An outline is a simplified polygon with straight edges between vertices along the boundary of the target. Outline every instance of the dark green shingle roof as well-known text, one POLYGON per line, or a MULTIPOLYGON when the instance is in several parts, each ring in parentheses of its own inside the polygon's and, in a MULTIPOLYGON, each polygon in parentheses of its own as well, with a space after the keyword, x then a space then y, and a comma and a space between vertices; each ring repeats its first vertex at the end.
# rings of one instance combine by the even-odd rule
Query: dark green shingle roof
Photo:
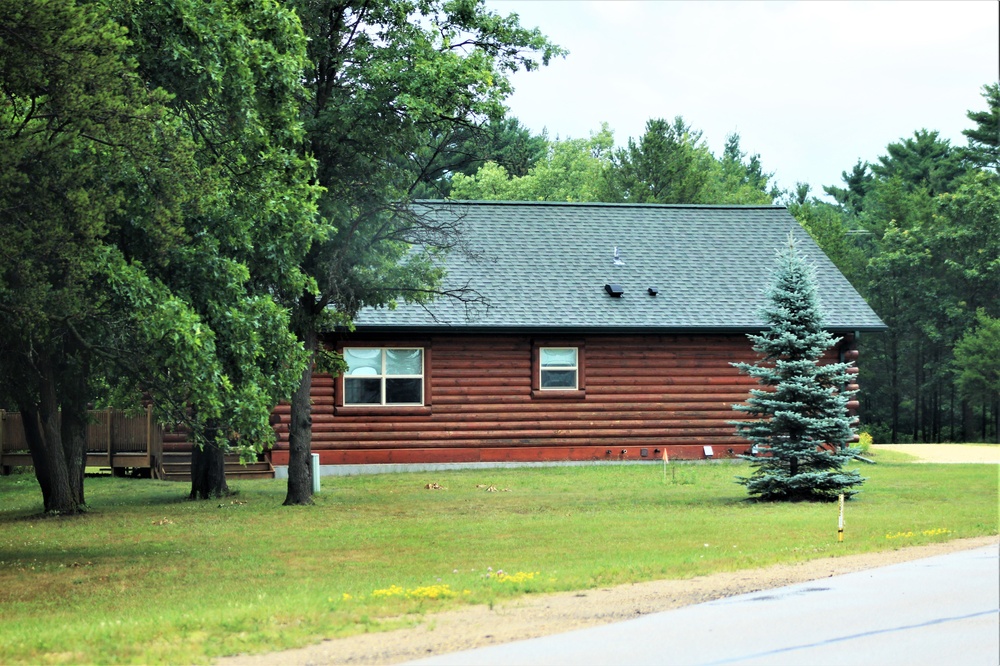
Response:
POLYGON ((356 319, 357 330, 435 328, 468 329, 559 329, 623 331, 653 330, 664 331, 759 330, 764 326, 758 315, 774 266, 774 254, 793 232, 800 249, 816 268, 827 328, 838 330, 882 330, 884 324, 784 207, 639 205, 524 202, 420 202, 416 205, 442 220, 459 223, 471 253, 452 251, 448 256, 446 286, 459 287, 467 283, 489 300, 489 308, 467 307, 451 298, 440 298, 425 307, 400 303, 396 309, 365 309, 356 319), (609 282, 623 286, 621 298, 610 297, 604 288, 609 282), (655 298, 647 294, 649 286, 659 290, 655 298), (618 247, 620 266, 614 260, 614 248, 618 247))

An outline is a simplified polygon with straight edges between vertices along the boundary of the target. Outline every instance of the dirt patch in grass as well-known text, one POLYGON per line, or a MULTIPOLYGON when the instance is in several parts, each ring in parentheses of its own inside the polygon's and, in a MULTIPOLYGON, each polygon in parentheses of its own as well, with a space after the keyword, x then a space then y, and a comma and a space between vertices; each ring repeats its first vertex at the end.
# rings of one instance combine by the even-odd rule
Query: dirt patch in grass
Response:
POLYGON ((416 627, 386 632, 359 635, 277 653, 224 658, 215 663, 224 666, 358 664, 390 664, 424 657, 569 631, 580 628, 631 619, 642 615, 742 594, 998 543, 997 537, 990 536, 925 545, 884 552, 825 558, 789 565, 778 565, 756 570, 720 573, 686 580, 663 580, 609 588, 524 597, 492 607, 476 606, 424 616, 416 627))
POLYGON ((876 453, 881 450, 905 453, 916 458, 914 462, 927 463, 975 463, 1000 464, 1000 445, 992 444, 881 444, 872 446, 872 450, 876 453))

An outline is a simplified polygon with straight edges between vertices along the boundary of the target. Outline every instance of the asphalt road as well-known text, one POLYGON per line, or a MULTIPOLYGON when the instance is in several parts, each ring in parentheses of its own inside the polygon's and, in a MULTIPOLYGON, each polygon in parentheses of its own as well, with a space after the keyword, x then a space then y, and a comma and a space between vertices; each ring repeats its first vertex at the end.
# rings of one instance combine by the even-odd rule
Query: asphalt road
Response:
POLYGON ((925 665, 997 666, 1000 662, 1000 550, 990 546, 724 599, 598 627, 419 660, 410 664, 478 666, 551 665, 739 664, 794 665, 925 665))

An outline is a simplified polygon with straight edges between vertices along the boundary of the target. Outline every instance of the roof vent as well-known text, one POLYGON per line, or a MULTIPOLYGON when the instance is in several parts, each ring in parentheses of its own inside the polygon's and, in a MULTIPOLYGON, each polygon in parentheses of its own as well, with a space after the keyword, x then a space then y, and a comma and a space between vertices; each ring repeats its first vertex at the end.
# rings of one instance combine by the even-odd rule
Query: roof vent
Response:
POLYGON ((605 284, 604 288, 609 295, 617 298, 622 296, 624 292, 623 287, 617 284, 605 284))
POLYGON ((625 260, 621 255, 618 247, 616 245, 613 249, 613 266, 625 266, 625 260))
POLYGON ((658 293, 658 289, 655 287, 648 287, 647 291, 649 295, 655 297, 658 293))

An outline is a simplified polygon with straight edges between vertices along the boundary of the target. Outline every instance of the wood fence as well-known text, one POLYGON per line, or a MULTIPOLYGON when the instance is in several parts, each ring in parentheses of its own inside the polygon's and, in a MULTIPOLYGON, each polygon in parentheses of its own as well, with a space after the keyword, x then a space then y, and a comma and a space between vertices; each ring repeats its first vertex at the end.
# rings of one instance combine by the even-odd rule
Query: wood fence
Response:
MULTIPOLYGON (((87 430, 87 467, 111 468, 117 473, 123 473, 128 468, 148 469, 155 470, 162 459, 163 431, 153 418, 151 407, 147 407, 144 414, 128 415, 125 411, 110 409, 89 411, 91 422, 87 430)), ((20 413, 0 410, 0 471, 7 472, 14 466, 31 466, 32 462, 20 413)))

